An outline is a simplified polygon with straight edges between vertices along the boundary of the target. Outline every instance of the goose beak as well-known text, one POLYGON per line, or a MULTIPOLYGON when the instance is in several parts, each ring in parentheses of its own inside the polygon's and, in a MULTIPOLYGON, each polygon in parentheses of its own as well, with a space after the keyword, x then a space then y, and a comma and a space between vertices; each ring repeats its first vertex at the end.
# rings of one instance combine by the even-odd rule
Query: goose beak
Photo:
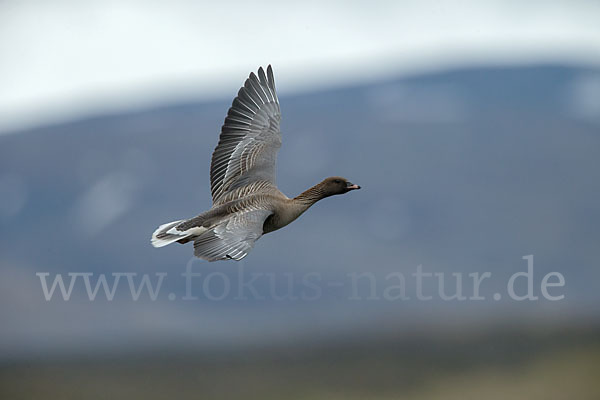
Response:
POLYGON ((352 182, 347 182, 347 184, 346 188, 349 190, 356 190, 362 188, 358 185, 350 183, 352 182))

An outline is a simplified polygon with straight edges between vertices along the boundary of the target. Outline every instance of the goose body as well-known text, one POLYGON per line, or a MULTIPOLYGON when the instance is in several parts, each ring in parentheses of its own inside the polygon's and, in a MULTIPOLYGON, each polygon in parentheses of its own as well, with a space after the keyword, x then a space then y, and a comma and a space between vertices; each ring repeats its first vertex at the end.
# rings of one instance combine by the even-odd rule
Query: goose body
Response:
POLYGON ((278 189, 275 183, 275 167, 277 151, 281 145, 281 134, 279 129, 280 109, 274 83, 272 68, 268 66, 266 73, 261 66, 257 75, 252 73, 238 93, 229 110, 221 131, 219 142, 213 153, 210 172, 213 207, 191 219, 175 221, 159 226, 153 234, 151 242, 154 247, 162 247, 175 242, 182 243, 193 241, 195 256, 210 261, 233 259, 240 260, 245 257, 262 235, 279 229, 291 223, 315 203, 323 198, 361 188, 340 177, 327 178, 294 198, 289 198, 278 189))

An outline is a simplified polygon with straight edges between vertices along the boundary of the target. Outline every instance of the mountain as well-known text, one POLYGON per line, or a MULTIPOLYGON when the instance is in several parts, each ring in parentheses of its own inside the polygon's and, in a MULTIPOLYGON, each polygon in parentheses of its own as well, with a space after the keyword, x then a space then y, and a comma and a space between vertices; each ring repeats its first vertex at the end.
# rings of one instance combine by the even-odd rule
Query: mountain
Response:
MULTIPOLYGON (((3 331, 0 335, 0 354, 7 355, 59 348, 87 349, 92 338, 99 351, 118 342, 125 346, 167 342, 220 343, 281 340, 292 337, 320 337, 353 330, 418 329, 435 324, 478 323, 512 318, 561 324, 598 319, 598 244, 600 240, 600 167, 600 70, 567 66, 541 66, 468 68, 290 96, 281 97, 283 142, 278 161, 278 187, 290 197, 328 176, 341 175, 362 186, 364 190, 325 200, 287 228, 262 238, 243 263, 194 261, 191 246, 174 245, 158 250, 150 247, 150 235, 159 224, 193 216, 210 207, 209 162, 229 103, 221 101, 175 105, 138 112, 102 116, 0 136, 0 264, 3 331), (92 286, 101 274, 137 273, 135 280, 147 273, 154 284, 166 273, 156 301, 143 291, 138 301, 132 299, 123 274, 113 302, 103 298, 102 290, 95 301, 88 300, 82 274, 91 274, 92 286), (466 297, 475 297, 470 273, 491 274, 481 287, 482 301, 444 301, 436 275, 428 278, 422 289, 432 300, 418 300, 414 275, 420 266, 425 273, 442 272, 446 294, 455 292, 457 273, 466 297), (534 255, 533 290, 539 301, 515 301, 508 296, 507 283, 514 273, 527 271, 527 255, 534 255), (63 301, 58 291, 46 302, 38 273, 47 273, 48 285, 57 274, 79 273, 71 300, 63 301), (566 297, 558 302, 545 299, 540 289, 543 278, 554 271, 563 275, 565 285, 550 287, 549 294, 566 297), (184 274, 187 265, 202 276, 193 278, 195 300, 188 299, 184 274), (406 300, 391 296, 401 274, 405 280, 406 300)), ((527 292, 526 279, 516 281, 515 293, 527 292)), ((558 283, 556 274, 547 281, 558 283)))

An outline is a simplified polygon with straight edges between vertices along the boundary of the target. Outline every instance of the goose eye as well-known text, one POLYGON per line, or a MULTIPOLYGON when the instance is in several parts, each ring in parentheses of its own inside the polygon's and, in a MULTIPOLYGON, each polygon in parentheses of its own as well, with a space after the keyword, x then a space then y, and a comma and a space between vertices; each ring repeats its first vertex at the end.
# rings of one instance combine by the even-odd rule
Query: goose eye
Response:
POLYGON ((341 183, 341 180, 337 179, 333 182, 340 184, 338 183, 341 183))

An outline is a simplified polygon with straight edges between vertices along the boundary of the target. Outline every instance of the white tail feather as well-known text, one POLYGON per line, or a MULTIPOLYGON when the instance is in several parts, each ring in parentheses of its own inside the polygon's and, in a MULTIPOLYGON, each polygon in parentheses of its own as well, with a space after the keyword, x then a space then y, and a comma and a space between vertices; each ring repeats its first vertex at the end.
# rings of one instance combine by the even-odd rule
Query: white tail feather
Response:
POLYGON ((156 229, 152 235, 151 242, 153 246, 157 248, 162 247, 175 242, 187 236, 182 231, 181 234, 175 234, 168 232, 169 234, 162 238, 158 238, 157 236, 162 233, 166 233, 184 220, 180 220, 171 222, 161 225, 156 229))
POLYGON ((166 246, 179 240, 187 238, 191 236, 195 236, 199 235, 207 230, 207 228, 199 227, 193 227, 185 231, 179 231, 175 227, 185 220, 178 220, 161 225, 155 230, 152 236, 151 243, 155 248, 166 246), (159 233, 161 237, 158 237, 159 233))

